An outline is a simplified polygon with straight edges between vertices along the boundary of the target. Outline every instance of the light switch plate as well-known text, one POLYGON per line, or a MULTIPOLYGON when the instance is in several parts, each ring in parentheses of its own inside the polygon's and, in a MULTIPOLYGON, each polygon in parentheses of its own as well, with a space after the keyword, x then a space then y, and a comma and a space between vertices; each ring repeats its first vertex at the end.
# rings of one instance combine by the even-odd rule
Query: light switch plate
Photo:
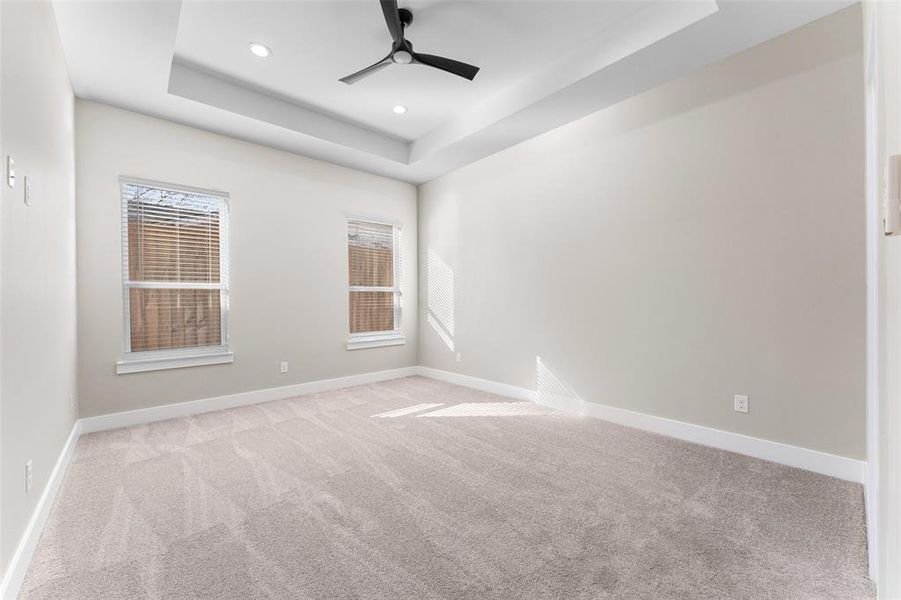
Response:
POLYGON ((10 188, 15 188, 15 164, 13 159, 10 155, 7 158, 7 183, 10 188))
POLYGON ((887 168, 887 184, 888 188, 885 193, 884 200, 883 213, 884 229, 885 235, 896 235, 901 233, 901 154, 889 157, 887 168))

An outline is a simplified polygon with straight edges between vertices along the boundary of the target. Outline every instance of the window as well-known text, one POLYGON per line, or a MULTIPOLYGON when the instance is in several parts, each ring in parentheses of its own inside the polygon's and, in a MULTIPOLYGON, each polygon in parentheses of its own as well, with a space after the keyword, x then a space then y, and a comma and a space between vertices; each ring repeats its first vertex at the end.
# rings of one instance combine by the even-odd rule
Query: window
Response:
POLYGON ((347 345, 348 349, 354 349, 403 344, 405 340, 401 332, 401 295, 400 228, 391 224, 351 218, 348 221, 349 321, 350 338, 347 345))
POLYGON ((227 195, 131 179, 121 179, 124 322, 124 358, 117 363, 117 372, 122 373, 231 362, 234 358, 228 349, 227 321, 228 305, 227 234, 227 195))

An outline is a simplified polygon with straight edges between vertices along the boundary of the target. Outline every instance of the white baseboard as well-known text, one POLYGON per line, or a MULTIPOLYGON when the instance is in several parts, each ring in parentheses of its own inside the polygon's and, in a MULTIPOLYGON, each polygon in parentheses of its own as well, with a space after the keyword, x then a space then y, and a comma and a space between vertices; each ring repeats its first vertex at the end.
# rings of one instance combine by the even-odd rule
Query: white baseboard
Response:
POLYGON ((472 388, 506 397, 527 401, 537 401, 537 395, 535 391, 520 387, 456 373, 427 367, 420 366, 417 371, 420 375, 454 384, 472 388))
POLYGON ((586 415, 700 444, 818 473, 862 484, 865 480, 865 462, 796 446, 665 418, 608 406, 585 402, 586 415))
MULTIPOLYGON (((861 484, 866 483, 866 462, 830 454, 814 450, 656 416, 589 402, 583 402, 583 414, 615 423, 761 459, 818 473, 861 484)), ((533 390, 427 367, 419 367, 419 373, 424 376, 520 400, 537 400, 537 395, 533 390)))
POLYGON ((146 423, 187 416, 303 395, 410 376, 418 374, 418 367, 415 366, 348 376, 233 394, 116 413, 81 419, 81 433, 88 433, 131 426, 146 423))
MULTIPOLYGON (((197 414, 363 384, 410 376, 417 374, 519 400, 536 401, 538 396, 534 390, 442 370, 419 366, 394 369, 266 389, 80 419, 81 433, 88 433, 197 414)), ((866 462, 782 443, 590 402, 584 402, 583 414, 623 425, 815 472, 862 484, 866 483, 866 462)))
POLYGON ((23 534, 0 584, 0 600, 15 600, 18 595, 33 554, 53 504, 56 495, 62 481, 80 433, 81 423, 76 421, 65 443, 23 534))

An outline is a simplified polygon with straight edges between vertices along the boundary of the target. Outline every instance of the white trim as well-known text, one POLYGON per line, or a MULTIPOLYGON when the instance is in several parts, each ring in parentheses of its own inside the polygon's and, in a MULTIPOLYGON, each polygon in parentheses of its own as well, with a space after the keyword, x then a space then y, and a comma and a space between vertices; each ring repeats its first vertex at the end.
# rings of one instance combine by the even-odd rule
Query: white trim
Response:
POLYGON ((537 393, 532 390, 511 385, 443 370, 419 366, 419 374, 423 376, 495 394, 516 399, 537 402, 537 393))
POLYGON ((388 219, 381 217, 355 213, 345 213, 346 221, 360 221, 377 224, 391 226, 400 229, 402 226, 402 221, 395 219, 388 219))
POLYGON ((171 404, 80 419, 81 431, 87 433, 112 429, 209 412, 325 391, 411 376, 418 374, 418 368, 414 366, 382 371, 366 373, 240 393, 229 395, 171 404))
POLYGON ((219 290, 223 288, 223 284, 219 283, 176 282, 175 281, 165 282, 143 281, 126 281, 127 288, 140 289, 189 289, 212 290, 219 290))
POLYGON ((725 450, 862 484, 865 480, 865 462, 796 446, 651 415, 593 403, 585 402, 585 415, 703 445, 725 450))
POLYGON ((346 346, 348 350, 353 350, 380 347, 402 345, 406 344, 406 339, 404 335, 399 333, 392 332, 386 335, 370 334, 354 334, 349 337, 346 346))
POLYGON ((880 369, 879 360, 879 247, 883 231, 880 196, 879 155, 878 88, 876 79, 878 66, 877 45, 878 36, 877 19, 878 3, 872 3, 864 6, 864 38, 867 43, 865 61, 865 112, 866 142, 865 146, 866 168, 866 280, 867 286, 866 307, 866 417, 867 475, 865 489, 865 499, 869 577, 874 583, 878 583, 879 549, 879 388, 880 369))
POLYGON ((197 187, 179 184, 175 184, 137 177, 127 176, 119 176, 120 186, 122 183, 129 184, 138 185, 160 189, 165 189, 169 191, 190 193, 192 194, 214 196, 223 199, 228 199, 230 196, 228 192, 197 187))
POLYGON ((81 430, 81 421, 76 421, 62 449, 55 465, 18 544, 5 574, 0 584, 0 600, 14 600, 18 595, 33 554, 52 507, 56 495, 64 476, 81 430))
POLYGON ((192 353, 185 351, 160 354, 155 352, 141 353, 131 353, 116 362, 116 374, 123 374, 198 366, 230 363, 234 362, 234 354, 228 350, 216 351, 211 352, 204 348, 205 352, 192 353))
MULTIPOLYGON (((866 462, 791 445, 623 409, 589 402, 583 402, 584 415, 639 429, 656 433, 711 447, 717 448, 862 484, 866 481, 866 462)), ((450 372, 420 366, 419 373, 424 376, 516 399, 536 401, 538 396, 533 390, 450 372)))
POLYGON ((228 352, 230 343, 229 332, 229 238, 230 206, 228 193, 125 176, 119 176, 120 206, 122 223, 121 236, 122 289, 123 302, 122 359, 117 362, 117 374, 233 362, 233 356, 228 352), (128 198, 123 191, 127 185, 137 185, 151 188, 205 196, 217 202, 219 207, 219 281, 215 283, 195 282, 174 282, 134 281, 130 279, 128 232, 128 198), (134 288, 143 289, 194 289, 219 290, 220 302, 220 345, 203 347, 199 353, 196 348, 177 348, 169 350, 149 352, 131 352, 131 297, 130 290, 134 288), (199 355, 208 355, 208 360, 200 359, 199 355))
POLYGON ((393 231, 393 268, 394 272, 393 277, 393 281, 395 289, 394 300, 394 328, 396 333, 400 334, 403 321, 402 301, 403 301, 401 286, 404 278, 401 248, 401 241, 403 229, 400 225, 395 225, 393 231))
POLYGON ((400 293, 398 287, 386 286, 349 286, 349 291, 354 292, 375 292, 396 293, 400 293))
MULTIPOLYGON (((402 306, 402 294, 403 266, 401 254, 402 225, 398 222, 367 217, 357 216, 346 214, 348 265, 350 248, 350 224, 355 223, 365 223, 388 226, 392 227, 393 286, 368 286, 350 285, 348 271, 348 302, 350 302, 350 294, 357 292, 378 292, 393 293, 394 307, 394 329, 390 331, 382 331, 350 333, 347 345, 347 350, 352 350, 406 344, 401 327, 403 317, 402 306)), ((351 324, 348 320, 348 332, 351 324)))

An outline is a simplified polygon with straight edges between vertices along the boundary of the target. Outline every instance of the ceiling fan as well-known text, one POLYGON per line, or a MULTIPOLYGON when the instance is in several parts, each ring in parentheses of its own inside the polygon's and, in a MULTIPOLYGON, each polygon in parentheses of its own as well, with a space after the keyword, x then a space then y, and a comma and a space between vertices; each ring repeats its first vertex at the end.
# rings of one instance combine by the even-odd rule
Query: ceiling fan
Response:
POLYGON ((405 30, 412 22, 412 13, 407 9, 398 9, 397 0, 380 0, 382 11, 393 42, 390 53, 384 58, 378 62, 357 72, 340 79, 344 83, 350 85, 391 64, 420 64, 439 69, 467 79, 471 81, 479 71, 479 67, 439 56, 417 53, 413 51, 413 46, 405 37, 405 30))

